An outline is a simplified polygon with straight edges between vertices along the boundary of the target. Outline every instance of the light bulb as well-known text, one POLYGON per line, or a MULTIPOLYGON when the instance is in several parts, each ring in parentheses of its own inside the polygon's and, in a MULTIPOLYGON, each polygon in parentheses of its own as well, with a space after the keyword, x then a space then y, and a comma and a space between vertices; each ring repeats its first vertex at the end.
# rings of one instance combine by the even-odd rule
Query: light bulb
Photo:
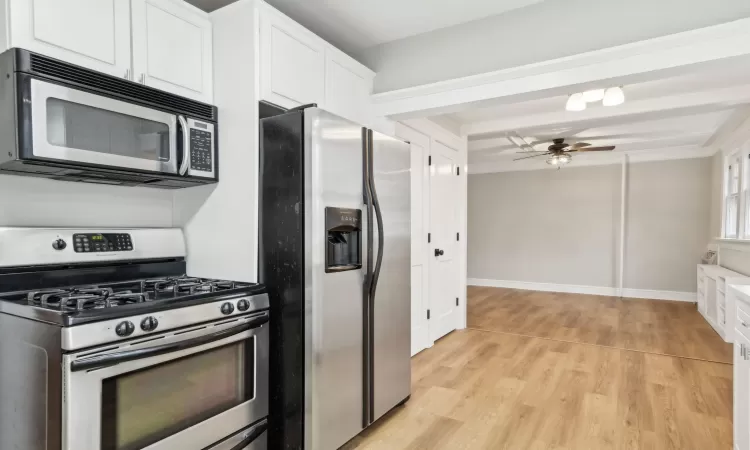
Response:
POLYGON ((571 111, 582 111, 586 109, 586 102, 582 93, 575 93, 569 97, 566 106, 566 110, 571 111))
POLYGON ((602 101, 605 95, 605 89, 597 89, 593 90, 590 90, 583 93, 584 100, 588 103, 602 101))
POLYGON ((571 156, 567 154, 561 154, 557 155, 554 155, 548 159, 546 161, 547 164, 557 166, 561 166, 566 164, 570 162, 571 160, 571 156))
POLYGON ((613 87, 607 89, 604 96, 603 101, 603 106, 616 106, 624 103, 625 99, 624 92, 621 87, 613 87))

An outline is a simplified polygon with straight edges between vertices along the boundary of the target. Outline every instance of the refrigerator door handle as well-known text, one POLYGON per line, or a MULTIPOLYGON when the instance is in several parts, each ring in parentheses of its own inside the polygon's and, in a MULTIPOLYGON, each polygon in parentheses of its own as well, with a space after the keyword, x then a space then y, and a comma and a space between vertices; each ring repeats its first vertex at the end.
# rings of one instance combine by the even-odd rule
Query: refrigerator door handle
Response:
POLYGON ((374 407, 375 396, 374 387, 374 328, 375 302, 377 286, 382 264, 384 248, 384 230, 382 213, 374 181, 374 153, 373 130, 367 130, 367 136, 369 155, 368 167, 369 188, 371 207, 368 212, 374 209, 378 233, 378 250, 374 268, 371 276, 369 292, 369 339, 368 337, 369 344, 367 352, 369 353, 369 372, 368 377, 370 380, 368 405, 369 403, 368 421, 372 422, 375 416, 374 407))
POLYGON ((378 251, 371 283, 370 292, 370 296, 374 302, 379 277, 382 265, 384 245, 384 234, 382 213, 379 202, 376 189, 374 184, 373 161, 373 131, 368 129, 368 137, 370 153, 370 162, 369 166, 370 174, 370 192, 377 223, 378 237, 378 251))
POLYGON ((370 174, 371 156, 367 129, 363 127, 362 132, 363 164, 363 192, 366 217, 366 243, 367 249, 363 289, 363 350, 362 354, 363 382, 362 390, 363 398, 363 408, 362 423, 363 429, 370 425, 371 418, 371 401, 372 365, 371 321, 370 294, 372 281, 373 257, 373 207, 371 199, 371 181, 370 174))

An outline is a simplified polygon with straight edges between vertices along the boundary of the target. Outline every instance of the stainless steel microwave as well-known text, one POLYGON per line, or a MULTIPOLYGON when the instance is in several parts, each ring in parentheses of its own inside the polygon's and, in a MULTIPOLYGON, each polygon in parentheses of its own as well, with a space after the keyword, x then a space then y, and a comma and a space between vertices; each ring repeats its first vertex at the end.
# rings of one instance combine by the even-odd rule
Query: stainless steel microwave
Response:
POLYGON ((0 137, 0 173, 43 177, 62 180, 108 184, 175 189, 218 182, 217 111, 216 107, 145 86, 139 83, 103 74, 21 49, 14 48, 0 54, 0 137))

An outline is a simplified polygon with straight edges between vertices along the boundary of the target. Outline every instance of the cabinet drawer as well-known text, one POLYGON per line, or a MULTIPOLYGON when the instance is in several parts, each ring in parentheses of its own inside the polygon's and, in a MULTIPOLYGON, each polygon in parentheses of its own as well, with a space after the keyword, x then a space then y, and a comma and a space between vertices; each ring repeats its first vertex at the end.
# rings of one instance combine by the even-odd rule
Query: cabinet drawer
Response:
POLYGON ((735 327, 737 332, 741 333, 746 337, 750 338, 750 312, 747 310, 750 310, 745 304, 739 303, 737 309, 737 322, 735 327))

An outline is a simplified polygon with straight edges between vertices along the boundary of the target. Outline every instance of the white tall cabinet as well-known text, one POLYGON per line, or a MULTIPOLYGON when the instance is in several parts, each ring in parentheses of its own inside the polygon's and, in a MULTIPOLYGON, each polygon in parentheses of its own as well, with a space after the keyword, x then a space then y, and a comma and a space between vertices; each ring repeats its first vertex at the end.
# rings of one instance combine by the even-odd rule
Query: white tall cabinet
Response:
POLYGON ((1 50, 18 47, 110 75, 126 79, 179 95, 208 103, 213 100, 212 37, 212 26, 207 14, 181 0, 4 0, 7 7, 1 10, 0 26, 4 27, 1 50))

